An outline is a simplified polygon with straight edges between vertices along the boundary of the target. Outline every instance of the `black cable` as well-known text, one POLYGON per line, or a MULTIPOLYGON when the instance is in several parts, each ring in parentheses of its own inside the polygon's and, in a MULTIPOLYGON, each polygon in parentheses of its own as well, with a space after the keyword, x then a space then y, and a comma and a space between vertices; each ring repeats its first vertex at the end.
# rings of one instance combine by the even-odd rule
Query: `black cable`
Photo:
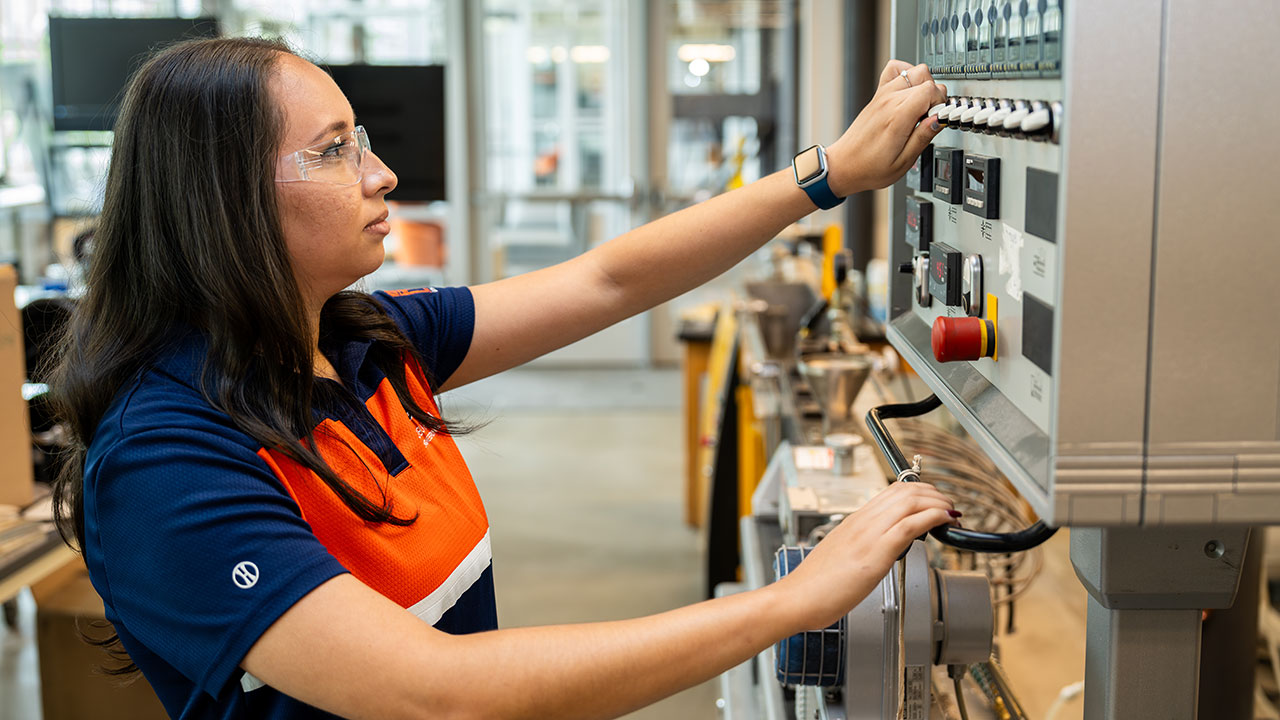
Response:
MULTIPOLYGON (((1006 610, 1007 614, 1006 623, 1006 633, 1011 634, 1015 632, 1015 609, 1013 600, 1009 600, 1006 604, 1006 610)), ((1006 572, 1012 574, 1012 555, 1008 555, 1007 558, 1009 562, 1006 566, 1006 572)), ((1011 584, 1007 589, 1007 594, 1012 595, 1014 590, 1011 584)))
MULTIPOLYGON (((1033 548, 1048 540, 1058 528, 1049 527, 1042 521, 1038 521, 1024 530, 1006 533, 994 533, 961 529, 946 524, 933 529, 928 533, 941 543, 957 548, 976 552, 1003 553, 1019 552, 1033 548)), ((916 403, 893 404, 876 407, 868 412, 866 420, 871 435, 890 464, 898 481, 920 481, 919 473, 909 462, 884 424, 885 419, 911 418, 920 416, 939 408, 942 404, 935 393, 916 403)))
POLYGON ((962 720, 969 720, 964 698, 962 683, 963 675, 957 675, 953 677, 954 683, 955 693, 958 709, 962 720))

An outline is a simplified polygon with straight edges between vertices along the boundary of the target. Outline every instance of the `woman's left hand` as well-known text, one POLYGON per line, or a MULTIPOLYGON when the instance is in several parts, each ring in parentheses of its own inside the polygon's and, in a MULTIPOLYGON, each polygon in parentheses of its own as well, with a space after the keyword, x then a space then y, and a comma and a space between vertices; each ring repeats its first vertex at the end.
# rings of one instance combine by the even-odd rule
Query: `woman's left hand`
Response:
POLYGON ((947 93, 945 86, 935 83, 927 66, 922 64, 913 67, 902 61, 891 60, 882 72, 878 89, 872 99, 838 140, 827 148, 830 188, 841 198, 857 192, 885 187, 900 178, 941 129, 935 121, 925 117, 929 108, 945 100, 947 93))

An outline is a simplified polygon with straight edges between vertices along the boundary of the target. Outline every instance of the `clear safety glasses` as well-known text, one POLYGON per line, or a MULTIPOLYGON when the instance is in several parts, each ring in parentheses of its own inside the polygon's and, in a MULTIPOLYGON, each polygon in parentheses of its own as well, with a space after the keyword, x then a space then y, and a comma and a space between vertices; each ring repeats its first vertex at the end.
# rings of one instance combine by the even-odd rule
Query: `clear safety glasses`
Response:
POLYGON ((361 181, 363 173, 363 163, 371 147, 364 126, 356 126, 354 130, 343 133, 330 140, 281 157, 278 162, 276 182, 312 181, 343 185, 351 185, 361 181))

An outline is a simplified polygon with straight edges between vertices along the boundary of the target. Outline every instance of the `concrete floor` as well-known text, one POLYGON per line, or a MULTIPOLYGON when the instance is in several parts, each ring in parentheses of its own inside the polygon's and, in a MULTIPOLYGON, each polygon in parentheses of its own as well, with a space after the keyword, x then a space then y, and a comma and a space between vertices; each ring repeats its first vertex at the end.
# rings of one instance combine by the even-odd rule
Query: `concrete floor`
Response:
MULTIPOLYGON (((500 624, 505 627, 614 620, 657 613, 702 600, 699 536, 683 524, 683 470, 679 378, 675 372, 577 371, 523 371, 461 389, 445 402, 445 414, 489 408, 490 425, 459 443, 485 500, 491 521, 500 624), (531 408, 528 401, 546 395, 552 407, 540 402, 531 408)), ((715 717, 715 684, 705 683, 628 716, 633 720, 677 720, 715 717)))

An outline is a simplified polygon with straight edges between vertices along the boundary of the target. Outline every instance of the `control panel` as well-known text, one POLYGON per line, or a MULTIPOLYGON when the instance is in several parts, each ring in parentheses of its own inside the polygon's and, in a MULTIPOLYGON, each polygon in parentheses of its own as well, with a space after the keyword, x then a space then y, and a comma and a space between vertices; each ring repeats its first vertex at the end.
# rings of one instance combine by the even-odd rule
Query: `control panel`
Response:
MULTIPOLYGON (((1246 117, 1270 116, 1253 108, 1238 118, 1214 111, 1231 103, 1232 92, 1254 97, 1245 77, 1224 78, 1210 68, 1258 64, 1247 48, 1266 47, 1270 58, 1280 59, 1256 18, 1268 15, 1267 4, 1249 0, 1228 7, 1150 3, 1084 3, 1077 0, 894 0, 893 57, 927 63, 948 97, 927 112, 945 127, 890 193, 891 265, 889 339, 1045 520, 1051 525, 1122 526, 1271 523, 1280 519, 1280 327, 1271 315, 1280 303, 1280 284, 1248 281, 1246 267, 1280 267, 1280 205, 1264 196, 1273 162, 1246 117)), ((1280 102, 1272 93, 1259 102, 1280 113, 1280 102)))

